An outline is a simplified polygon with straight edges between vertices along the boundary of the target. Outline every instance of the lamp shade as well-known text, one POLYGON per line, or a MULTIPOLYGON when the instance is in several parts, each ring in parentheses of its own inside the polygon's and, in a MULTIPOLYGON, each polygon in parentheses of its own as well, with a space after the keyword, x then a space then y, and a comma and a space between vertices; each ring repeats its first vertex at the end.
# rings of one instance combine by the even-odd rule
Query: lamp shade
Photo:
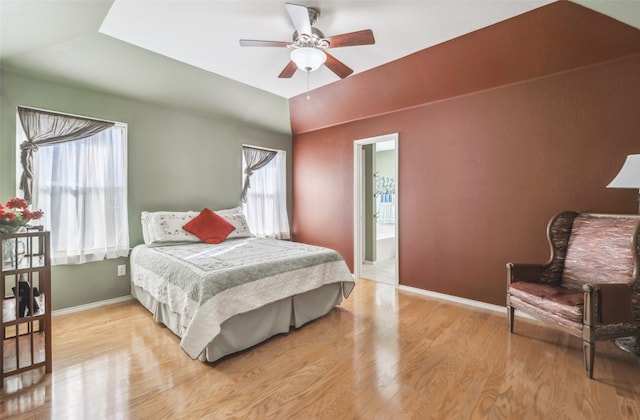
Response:
POLYGON ((296 63, 297 67, 301 70, 309 72, 317 70, 326 60, 326 54, 321 50, 316 48, 306 47, 293 49, 290 56, 291 60, 296 63))
POLYGON ((607 186, 607 188, 640 188, 640 154, 636 154, 632 155, 628 155, 622 167, 616 176, 607 186))

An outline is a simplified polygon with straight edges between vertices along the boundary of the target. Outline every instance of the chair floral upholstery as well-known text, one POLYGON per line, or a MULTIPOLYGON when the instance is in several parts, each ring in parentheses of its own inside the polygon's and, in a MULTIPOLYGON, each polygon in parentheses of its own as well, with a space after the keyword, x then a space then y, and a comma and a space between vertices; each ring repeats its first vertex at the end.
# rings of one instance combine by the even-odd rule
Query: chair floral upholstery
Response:
POLYGON ((508 287, 507 292, 508 329, 513 333, 515 309, 521 310, 541 320, 549 322, 573 335, 583 339, 584 361, 588 377, 592 379, 596 341, 638 335, 640 331, 640 284, 638 280, 640 257, 640 215, 615 215, 563 212, 552 218, 547 227, 547 233, 551 249, 551 259, 545 264, 507 264, 508 287))

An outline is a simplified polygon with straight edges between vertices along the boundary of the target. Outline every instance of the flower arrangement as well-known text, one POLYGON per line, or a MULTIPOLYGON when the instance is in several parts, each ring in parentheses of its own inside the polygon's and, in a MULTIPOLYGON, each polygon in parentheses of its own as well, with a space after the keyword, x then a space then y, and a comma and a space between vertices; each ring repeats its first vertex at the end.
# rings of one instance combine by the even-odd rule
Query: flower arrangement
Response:
POLYGON ((4 206, 0 203, 0 233, 11 233, 15 232, 32 220, 40 219, 44 214, 41 210, 33 211, 29 211, 27 202, 24 199, 15 197, 6 202, 4 206))

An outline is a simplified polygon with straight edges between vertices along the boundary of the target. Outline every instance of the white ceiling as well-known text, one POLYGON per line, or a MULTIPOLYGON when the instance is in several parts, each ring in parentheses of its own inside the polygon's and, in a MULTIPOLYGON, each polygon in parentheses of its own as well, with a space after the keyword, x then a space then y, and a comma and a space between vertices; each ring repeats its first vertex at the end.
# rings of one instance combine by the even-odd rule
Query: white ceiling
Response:
MULTIPOLYGON (((283 1, 144 0, 0 0, 0 63, 6 68, 139 98, 205 112, 234 115, 279 131, 289 131, 287 99, 307 90, 307 76, 298 70, 292 79, 278 79, 278 75, 289 60, 287 48, 239 47, 239 38, 290 41, 293 29, 283 1)), ((548 1, 510 0, 409 1, 377 0, 365 1, 293 0, 301 4, 321 8, 321 16, 315 25, 328 36, 371 28, 377 41, 375 45, 330 49, 331 53, 358 73, 552 2, 548 1)), ((640 0, 616 0, 575 1, 640 29, 640 0)), ((323 66, 311 74, 309 82, 312 89, 340 79, 323 66)))
MULTIPOLYGON (((306 90, 306 74, 298 70, 292 79, 279 79, 277 76, 288 62, 290 50, 286 48, 239 47, 238 39, 291 41, 294 28, 284 6, 284 1, 160 1, 154 2, 115 0, 101 27, 100 32, 141 47, 286 98, 298 95, 306 90)), ((445 41, 490 25, 552 2, 548 0, 536 1, 490 1, 486 0, 446 1, 319 1, 307 0, 303 5, 321 8, 321 14, 315 26, 329 36, 371 28, 377 41, 375 45, 332 49, 331 54, 358 72, 364 71, 445 41)), ((624 2, 600 1, 597 6, 610 12, 636 5, 636 14, 620 11, 618 18, 635 16, 635 24, 640 23, 640 2, 624 2)), ((322 67, 310 76, 311 87, 318 87, 340 79, 327 68, 322 67)))
MULTIPOLYGON (((239 39, 291 41, 294 29, 282 1, 190 2, 157 2, 150 8, 148 2, 115 0, 100 29, 101 32, 141 47, 287 98, 300 94, 306 89, 306 74, 298 70, 292 79, 278 79, 278 75, 288 62, 290 50, 286 48, 239 47, 239 39)), ((550 1, 378 1, 306 1, 303 5, 319 7, 321 14, 315 26, 328 36, 371 28, 377 41, 373 46, 348 47, 330 50, 331 54, 358 72, 375 67, 444 41, 500 21, 542 5, 550 1)), ((310 84, 314 88, 340 79, 325 66, 310 75, 310 84)))

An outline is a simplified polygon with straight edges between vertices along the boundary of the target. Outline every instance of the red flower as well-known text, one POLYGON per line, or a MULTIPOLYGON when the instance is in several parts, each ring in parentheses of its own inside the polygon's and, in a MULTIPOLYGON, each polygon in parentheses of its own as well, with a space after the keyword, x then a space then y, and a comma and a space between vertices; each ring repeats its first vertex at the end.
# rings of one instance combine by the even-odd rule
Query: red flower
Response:
POLYGON ((29 210, 27 202, 21 198, 16 197, 9 200, 4 206, 0 203, 0 232, 5 233, 9 232, 9 233, 13 232, 15 228, 21 227, 25 225, 30 221, 40 219, 44 214, 41 210, 33 211, 33 212, 29 210))
POLYGON ((36 220, 41 218, 42 216, 43 218, 44 212, 41 210, 36 210, 38 211, 30 212, 31 220, 36 220))
POLYGON ((15 197, 11 199, 6 203, 6 207, 10 209, 23 209, 23 210, 28 208, 28 204, 27 203, 24 199, 15 197))

